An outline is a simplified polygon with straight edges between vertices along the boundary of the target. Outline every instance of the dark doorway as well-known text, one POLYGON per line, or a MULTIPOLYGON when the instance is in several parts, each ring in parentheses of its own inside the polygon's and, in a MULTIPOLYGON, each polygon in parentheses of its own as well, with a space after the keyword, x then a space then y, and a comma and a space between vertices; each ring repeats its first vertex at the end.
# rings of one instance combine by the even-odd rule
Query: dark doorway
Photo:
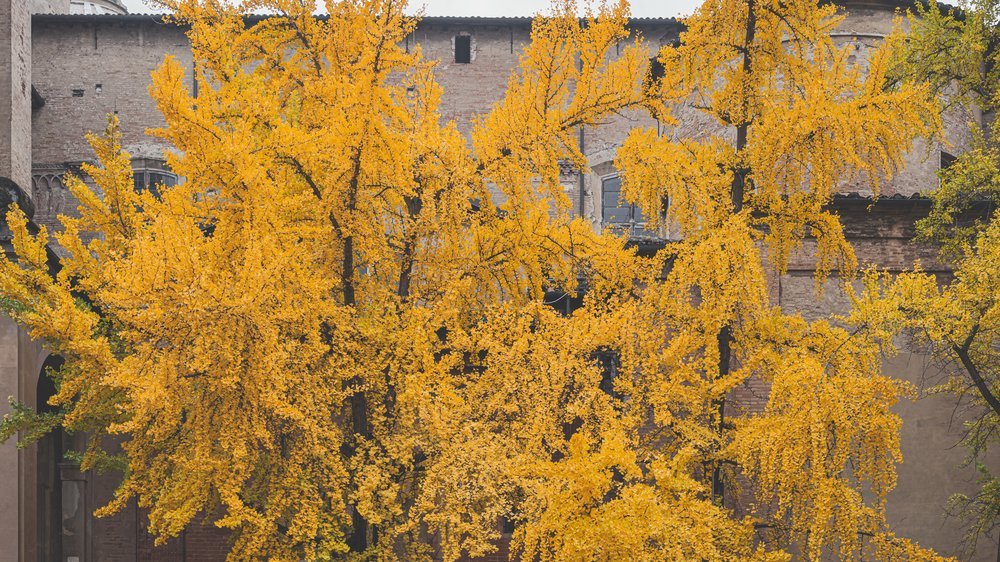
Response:
MULTIPOLYGON (((62 487, 59 464, 63 457, 64 434, 60 427, 37 442, 37 518, 38 562, 50 562, 54 560, 62 560, 62 487)), ((50 355, 44 363, 38 378, 37 389, 36 412, 55 412, 56 408, 48 404, 48 399, 55 394, 56 388, 50 372, 61 367, 64 361, 61 357, 50 355)))

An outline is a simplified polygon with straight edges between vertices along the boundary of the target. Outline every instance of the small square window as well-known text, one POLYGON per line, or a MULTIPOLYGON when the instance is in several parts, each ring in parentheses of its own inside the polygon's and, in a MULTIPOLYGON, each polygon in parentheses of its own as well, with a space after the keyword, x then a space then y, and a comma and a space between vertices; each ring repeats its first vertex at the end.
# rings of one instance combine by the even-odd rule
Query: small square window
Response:
POLYGON ((463 64, 467 64, 471 63, 471 36, 467 35, 459 35, 454 38, 455 52, 455 63, 463 64))

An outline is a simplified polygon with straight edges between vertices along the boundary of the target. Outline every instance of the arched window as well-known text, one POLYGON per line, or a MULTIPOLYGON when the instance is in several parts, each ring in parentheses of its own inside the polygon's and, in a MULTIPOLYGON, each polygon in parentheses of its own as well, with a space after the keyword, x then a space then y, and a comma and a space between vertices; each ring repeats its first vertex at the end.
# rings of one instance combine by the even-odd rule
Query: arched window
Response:
POLYGON ((166 164, 163 160, 149 159, 133 159, 132 164, 133 169, 134 185, 137 192, 149 191, 155 195, 159 195, 161 185, 169 187, 177 184, 178 177, 167 168, 166 164))

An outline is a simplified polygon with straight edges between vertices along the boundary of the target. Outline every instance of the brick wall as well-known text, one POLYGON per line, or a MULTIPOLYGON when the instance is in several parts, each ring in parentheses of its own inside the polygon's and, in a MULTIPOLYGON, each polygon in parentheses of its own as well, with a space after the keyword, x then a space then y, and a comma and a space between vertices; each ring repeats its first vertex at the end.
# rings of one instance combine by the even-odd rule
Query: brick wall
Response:
MULTIPOLYGON (((87 133, 104 131, 108 113, 117 113, 121 119, 124 145, 133 157, 160 158, 167 146, 161 141, 145 134, 147 128, 163 126, 164 122, 149 95, 150 75, 168 55, 177 58, 183 68, 190 69, 192 65, 189 44, 181 28, 161 24, 154 20, 120 20, 112 16, 77 18, 70 16, 34 16, 32 54, 34 61, 34 85, 45 100, 45 104, 33 118, 32 161, 36 166, 93 159, 93 154, 84 137, 87 133)), ((185 78, 190 86, 190 71, 185 78)))
POLYGON ((146 530, 145 521, 143 523, 140 534, 135 537, 136 544, 137 560, 143 562, 225 562, 229 549, 228 532, 198 519, 177 538, 167 541, 164 545, 156 546, 151 535, 146 530))
MULTIPOLYGON (((126 148, 136 157, 160 158, 166 145, 145 135, 145 130, 163 123, 148 95, 149 75, 167 54, 177 57, 184 68, 190 68, 190 53, 181 30, 151 19, 93 18, 36 16, 33 33, 34 84, 47 103, 34 117, 32 161, 37 167, 93 158, 83 138, 84 133, 103 130, 106 113, 117 111, 122 119, 126 148)), ((454 120, 462 133, 469 134, 476 119, 488 112, 503 94, 508 79, 531 36, 529 19, 427 18, 407 40, 407 47, 421 49, 427 58, 439 60, 435 73, 443 87, 442 112, 444 119, 454 120), (472 63, 454 63, 453 39, 461 33, 473 37, 472 63)), ((601 178, 615 174, 612 162, 619 147, 633 127, 659 128, 666 136, 719 136, 725 138, 733 134, 708 117, 686 106, 677 110, 678 125, 664 128, 644 114, 630 114, 584 131, 585 152, 592 163, 584 182, 583 210, 597 224, 600 220, 601 178)), ((861 64, 882 37, 892 29, 892 13, 882 10, 853 7, 835 34, 838 44, 855 46, 861 64)), ((935 187, 941 145, 920 142, 908 155, 906 168, 884 186, 884 192, 910 194, 935 187)), ((673 41, 680 33, 680 25, 671 20, 635 20, 632 38, 620 42, 623 50, 636 36, 646 39, 651 57, 661 45, 673 41)), ((946 113, 945 150, 958 154, 969 142, 967 123, 980 117, 956 106, 946 113)), ((566 191, 576 210, 580 205, 579 182, 566 183, 566 191)), ((862 177, 843 186, 845 191, 870 191, 870 183, 862 177)), ((71 200, 61 207, 76 206, 71 200)))
MULTIPOLYGON (((962 439, 963 428, 956 414, 957 402, 951 396, 926 392, 945 380, 942 368, 930 361, 924 349, 913 346, 909 338, 900 337, 896 343, 899 348, 898 355, 886 357, 883 366, 885 374, 910 383, 918 399, 903 398, 893 409, 902 417, 901 442, 903 461, 897 468, 898 484, 887 500, 887 519, 895 532, 947 556, 959 556, 960 521, 943 515, 950 494, 974 491, 976 474, 972 467, 960 468, 967 451, 955 445, 962 439)), ((921 201, 894 199, 879 202, 871 206, 860 202, 843 203, 838 209, 848 237, 855 247, 861 266, 870 265, 896 272, 909 268, 918 258, 926 270, 947 279, 949 269, 937 261, 932 251, 913 242, 914 222, 927 215, 929 204, 921 201)), ((818 294, 813 276, 814 245, 808 243, 792 260, 789 272, 778 279, 777 302, 785 313, 799 313, 810 321, 849 311, 850 301, 839 278, 832 277, 818 294)), ((991 541, 981 541, 970 560, 978 561, 997 560, 997 545, 991 541)), ((1000 455, 993 454, 987 463, 1000 462, 1000 455)), ((748 400, 761 402, 751 395, 748 400)))
MULTIPOLYGON (((146 129, 162 126, 164 122, 148 93, 152 73, 168 55, 177 58, 185 69, 192 66, 189 44, 182 29, 158 23, 155 19, 123 20, 107 16, 84 18, 65 16, 35 16, 33 26, 34 84, 46 104, 33 115, 32 148, 36 209, 35 222, 50 228, 58 228, 57 215, 75 215, 78 203, 58 178, 81 161, 94 159, 93 153, 85 138, 85 134, 104 131, 108 114, 117 113, 121 121, 124 148, 135 158, 162 158, 168 146, 163 142, 146 134, 146 129)), ((190 72, 185 78, 190 88, 190 72)))
POLYGON ((23 0, 1 0, 0 5, 0 177, 9 178, 25 191, 30 190, 31 155, 28 149, 31 144, 31 33, 29 7, 23 0))

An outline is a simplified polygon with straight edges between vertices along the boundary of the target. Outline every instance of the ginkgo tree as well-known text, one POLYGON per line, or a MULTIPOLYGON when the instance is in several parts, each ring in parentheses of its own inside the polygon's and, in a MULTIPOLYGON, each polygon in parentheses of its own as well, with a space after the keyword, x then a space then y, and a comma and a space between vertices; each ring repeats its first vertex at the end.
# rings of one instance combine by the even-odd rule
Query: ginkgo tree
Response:
MULTIPOLYGON (((973 123, 973 141, 968 150, 940 172, 940 188, 928 194, 933 204, 929 215, 916 224, 919 241, 939 248, 939 262, 954 271, 947 280, 922 270, 920 265, 896 278, 872 272, 868 277, 864 292, 858 296, 858 321, 881 326, 887 333, 906 332, 918 343, 929 346, 946 379, 931 391, 951 393, 971 406, 963 409, 965 432, 962 441, 968 448, 967 462, 979 470, 979 490, 971 495, 956 492, 950 499, 949 511, 967 523, 964 539, 965 553, 972 555, 985 535, 991 535, 1000 524, 1000 477, 990 470, 988 454, 1000 436, 1000 357, 997 353, 998 291, 1000 287, 1000 228, 994 206, 1000 194, 1000 124, 986 120, 981 124, 973 123)), ((987 114, 1000 106, 1000 31, 997 27, 999 5, 992 0, 963 3, 961 12, 931 2, 911 16, 906 45, 898 54, 896 76, 932 83, 948 107, 963 104, 987 114)))
POLYGON ((55 276, 46 268, 47 231, 32 236, 20 211, 8 213, 18 260, 0 262, 3 310, 66 361, 56 376, 58 414, 9 416, 3 430, 38 432, 55 425, 92 435, 80 468, 124 464, 123 481, 105 515, 135 500, 148 511, 151 532, 161 541, 178 534, 203 512, 234 533, 230 559, 306 559, 451 560, 494 550, 501 517, 514 522, 513 551, 525 560, 787 560, 792 547, 810 558, 928 560, 934 555, 890 534, 882 511, 894 481, 900 419, 889 410, 907 388, 880 372, 881 332, 845 329, 784 314, 767 300, 767 268, 779 271, 807 234, 819 240, 818 273, 851 272, 854 260, 836 217, 823 210, 841 180, 858 173, 875 183, 898 166, 911 140, 937 128, 929 88, 885 80, 886 62, 899 42, 891 39, 863 74, 827 36, 838 20, 833 7, 809 1, 709 0, 689 19, 681 44, 658 53, 665 77, 647 81, 648 47, 629 35, 626 3, 599 7, 581 21, 570 2, 539 19, 502 100, 476 123, 469 142, 440 117, 433 62, 403 45, 416 24, 399 0, 327 1, 328 18, 314 18, 311 0, 254 0, 235 6, 212 0, 163 0, 191 38, 198 96, 191 96, 178 61, 168 58, 154 74, 150 90, 166 124, 152 133, 170 143, 169 164, 184 182, 137 194, 115 117, 104 135, 91 137, 98 164, 83 166, 98 191, 77 177, 68 182, 81 207, 53 237, 66 253, 55 276), (678 223, 684 239, 651 258, 638 256, 621 238, 601 234, 572 212, 559 180, 560 165, 588 166, 574 133, 624 111, 648 111, 665 122, 679 104, 694 104, 734 134, 688 140, 637 129, 617 154, 625 195, 650 211, 670 199, 666 220, 678 223), (764 411, 745 413, 726 404, 731 392, 753 376, 772 386, 764 411), (562 316, 543 300, 547 291, 587 292, 582 308, 562 316), (755 501, 746 516, 734 510, 738 488, 755 501), (110 460, 104 446, 111 437, 121 442, 121 456, 110 460), (277 11, 273 17, 244 19, 247 9, 277 11))
MULTIPOLYGON (((136 194, 115 119, 104 136, 91 138, 100 165, 84 167, 99 191, 74 178, 67 184, 81 203, 79 218, 65 218, 57 240, 68 254, 56 278, 33 266, 49 235, 27 236, 23 215, 13 212, 18 264, 5 261, 2 288, 8 312, 67 361, 58 376, 59 424, 94 435, 81 468, 103 464, 102 436, 122 435, 126 474, 108 514, 134 498, 149 511, 150 531, 161 539, 176 535, 201 512, 217 515, 216 525, 235 530, 231 558, 315 559, 352 551, 405 559, 485 552, 498 537, 497 518, 511 510, 513 472, 502 457, 524 447, 502 437, 545 442, 545 431, 493 433, 500 421, 480 399, 504 368, 494 367, 485 378, 478 360, 491 344, 478 331, 487 314, 499 324, 538 308, 545 287, 575 287, 585 259, 627 264, 621 240, 598 238, 586 222, 549 211, 559 159, 584 159, 565 139, 577 128, 640 102, 638 49, 610 64, 606 56, 625 32, 624 8, 618 6, 584 28, 568 6, 536 27, 522 86, 522 105, 506 109, 514 120, 491 125, 478 138, 506 138, 517 144, 470 149, 451 123, 441 123, 437 110, 441 94, 429 63, 402 45, 415 24, 397 0, 330 3, 328 19, 315 19, 311 2, 251 2, 238 8, 214 2, 167 2, 177 21, 188 25, 199 86, 196 100, 183 85, 181 65, 169 58, 154 74, 150 90, 167 124, 153 133, 174 145, 168 164, 187 181, 175 187, 136 194), (270 7, 284 14, 247 26, 242 14, 254 7, 270 7), (502 183, 509 201, 501 210, 493 202, 486 178, 502 183), (495 425, 477 428, 477 415, 495 425)), ((577 370, 565 366, 573 377, 597 372, 580 351, 577 370)))
MULTIPOLYGON (((836 7, 808 2, 715 1, 706 1, 690 19, 679 45, 665 48, 658 56, 665 75, 648 89, 650 108, 659 119, 671 123, 675 107, 684 106, 704 112, 726 127, 727 136, 688 138, 636 129, 618 153, 624 195, 650 209, 666 198, 671 203, 666 219, 677 223, 684 239, 669 250, 673 265, 664 283, 651 285, 628 312, 643 320, 622 324, 629 351, 626 372, 642 373, 634 379, 636 412, 650 411, 659 430, 646 452, 652 460, 662 455, 664 441, 685 452, 690 475, 703 469, 706 489, 717 500, 742 477, 750 479, 751 510, 772 541, 798 543, 808 559, 833 551, 842 560, 914 547, 885 533, 884 500, 895 481, 894 463, 899 459, 899 419, 890 409, 908 388, 880 371, 881 335, 860 325, 853 331, 784 314, 767 299, 767 270, 779 275, 807 235, 814 240, 818 281, 837 268, 849 281, 856 260, 828 203, 840 184, 861 177, 878 192, 880 182, 897 168, 912 139, 938 130, 937 109, 927 85, 887 80, 901 37, 891 36, 863 67, 851 63, 848 48, 836 48, 829 33, 840 22, 836 7), (771 386, 763 412, 746 414, 727 407, 727 395, 754 376, 771 386), (865 501, 864 487, 875 500, 865 501)), ((910 549, 913 557, 931 555, 910 549)))

